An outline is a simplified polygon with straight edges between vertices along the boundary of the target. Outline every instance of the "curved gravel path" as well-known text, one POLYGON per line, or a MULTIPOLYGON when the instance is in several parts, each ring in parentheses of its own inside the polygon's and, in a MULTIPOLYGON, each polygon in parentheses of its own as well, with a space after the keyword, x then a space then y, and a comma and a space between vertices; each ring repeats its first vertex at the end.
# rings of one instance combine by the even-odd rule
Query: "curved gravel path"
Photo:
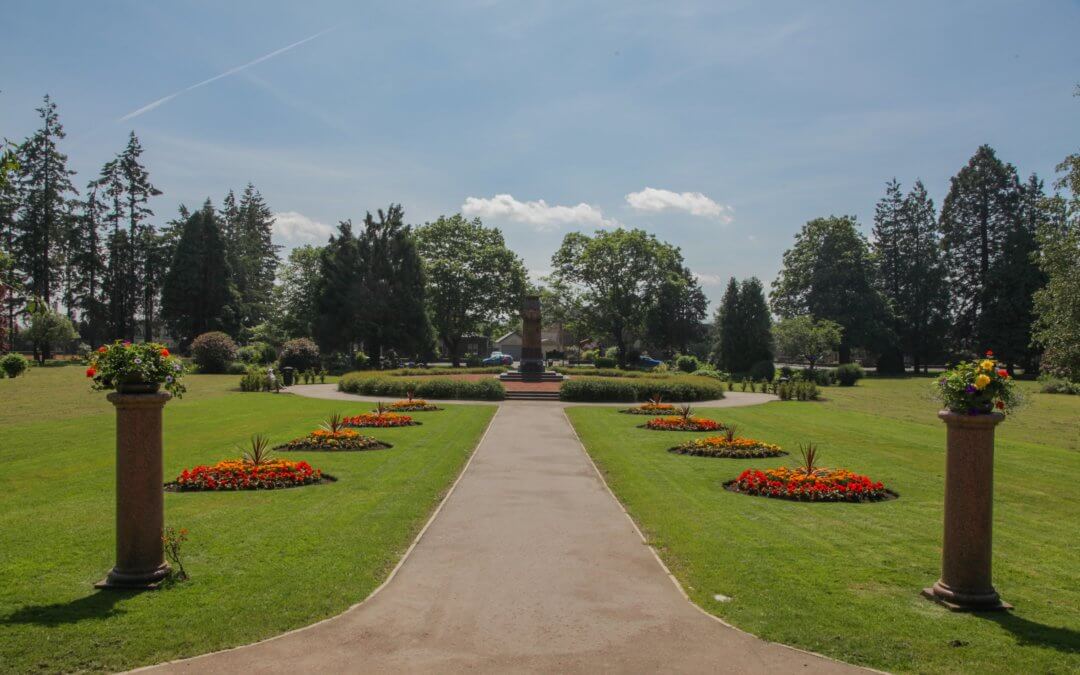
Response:
MULTIPOLYGON (((858 668, 760 639, 731 627, 700 610, 687 599, 610 492, 583 449, 559 402, 511 401, 501 405, 472 459, 448 496, 387 582, 366 600, 334 618, 256 644, 154 667, 161 671, 193 673, 282 672, 654 672, 825 673, 858 672, 858 668)), ((295 394, 338 399, 333 385, 292 387, 295 394)), ((761 403, 763 395, 745 394, 715 403, 728 406, 761 403)))

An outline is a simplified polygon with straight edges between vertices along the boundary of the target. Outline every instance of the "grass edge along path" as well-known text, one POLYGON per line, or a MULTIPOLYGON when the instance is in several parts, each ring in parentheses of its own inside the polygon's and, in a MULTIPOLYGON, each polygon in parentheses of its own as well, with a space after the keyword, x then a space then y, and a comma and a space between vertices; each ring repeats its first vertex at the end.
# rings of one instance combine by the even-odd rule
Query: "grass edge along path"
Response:
POLYGON ((1018 609, 1010 615, 955 615, 919 597, 919 590, 935 580, 939 572, 945 431, 930 412, 925 426, 816 403, 771 403, 758 407, 701 411, 706 416, 739 424, 739 433, 797 450, 797 442, 813 440, 822 444, 824 465, 844 466, 882 480, 901 494, 900 500, 868 504, 805 504, 730 493, 721 484, 746 468, 793 465, 798 457, 739 460, 679 456, 666 451, 672 444, 705 434, 654 432, 634 427, 636 421, 607 408, 570 407, 566 414, 612 491, 694 602, 708 612, 755 635, 848 662, 891 671, 928 672, 983 670, 994 672, 1074 672, 1080 665, 1080 590, 1074 586, 1077 545, 1068 533, 1080 514, 1080 497, 1061 495, 1073 482, 1065 476, 1080 471, 1080 452, 1025 443, 999 442, 995 522, 995 584, 1018 609), (1050 485, 1024 481, 1029 462, 1050 472, 1050 485), (733 598, 729 603, 716 599, 717 594, 733 598))
MULTIPOLYGON (((467 464, 496 410, 493 406, 462 405, 422 414, 423 426, 376 431, 395 446, 388 450, 348 453, 290 452, 290 459, 304 459, 338 479, 336 483, 276 491, 166 494, 166 524, 191 530, 184 563, 193 579, 159 591, 138 594, 95 592, 90 585, 111 566, 113 557, 113 416, 96 414, 61 421, 36 420, 3 428, 3 449, 7 471, 0 475, 0 624, 0 672, 115 671, 201 654, 265 639, 338 614, 370 595, 390 574, 467 464)), ((165 478, 172 479, 182 468, 233 456, 252 433, 267 433, 280 441, 305 434, 330 412, 363 412, 371 406, 274 394, 228 393, 210 400, 187 397, 165 412, 165 478)))

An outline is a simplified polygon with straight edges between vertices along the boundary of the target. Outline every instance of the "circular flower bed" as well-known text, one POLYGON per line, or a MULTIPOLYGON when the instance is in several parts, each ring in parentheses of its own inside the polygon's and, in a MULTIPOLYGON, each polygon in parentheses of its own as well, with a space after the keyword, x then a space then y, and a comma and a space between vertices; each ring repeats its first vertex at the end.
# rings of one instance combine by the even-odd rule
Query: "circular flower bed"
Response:
POLYGON ((725 484, 727 490, 746 494, 800 501, 857 502, 880 501, 897 497, 894 493, 888 491, 881 482, 875 482, 866 476, 857 474, 845 469, 830 469, 816 468, 809 472, 802 468, 779 467, 765 470, 747 469, 736 479, 725 484))
POLYGON ((433 411, 442 410, 438 406, 429 403, 423 399, 407 399, 405 400, 400 400, 390 404, 388 407, 391 411, 400 412, 433 411))
POLYGON ((666 431, 717 431, 725 428, 723 424, 710 419, 691 416, 666 416, 650 419, 643 427, 651 430, 666 431))
POLYGON ((354 451, 390 448, 390 445, 371 437, 362 435, 356 431, 349 429, 328 430, 324 429, 317 429, 303 438, 295 439, 275 448, 282 451, 304 450, 331 451, 354 451))
POLYGON ((788 454, 778 446, 754 439, 735 436, 733 432, 723 436, 712 436, 690 440, 669 449, 670 452, 694 456, 741 459, 746 458, 758 458, 782 456, 788 454))
POLYGON ((619 411, 626 414, 647 415, 669 415, 675 413, 675 406, 671 404, 649 402, 641 405, 626 409, 619 411))
POLYGON ((166 485, 166 490, 179 492, 192 491, 252 490, 278 489, 310 485, 332 480, 329 476, 324 476, 320 470, 312 468, 310 464, 304 461, 270 460, 254 465, 247 461, 239 459, 221 461, 211 466, 201 465, 183 471, 175 481, 166 485))
POLYGON ((421 423, 414 420, 411 416, 397 413, 387 412, 374 412, 343 418, 344 425, 350 427, 400 427, 407 426, 418 425, 421 423))

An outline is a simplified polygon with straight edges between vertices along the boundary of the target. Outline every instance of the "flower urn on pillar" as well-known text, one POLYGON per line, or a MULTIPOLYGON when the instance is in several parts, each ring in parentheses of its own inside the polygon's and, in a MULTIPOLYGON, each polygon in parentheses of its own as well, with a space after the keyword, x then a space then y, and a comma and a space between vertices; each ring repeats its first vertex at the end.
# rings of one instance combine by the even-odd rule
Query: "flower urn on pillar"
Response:
POLYGON ((170 568, 165 559, 163 542, 164 516, 162 421, 163 407, 174 396, 182 396, 184 388, 180 381, 184 368, 162 345, 150 343, 135 344, 118 342, 101 348, 92 356, 86 375, 93 380, 93 389, 104 390, 116 389, 107 398, 116 407, 116 563, 106 577, 94 586, 104 589, 140 590, 156 588, 170 575, 170 568))
POLYGON ((1017 404, 1016 394, 1007 371, 997 368, 990 351, 982 361, 959 364, 938 381, 938 393, 947 408, 937 414, 947 426, 943 546, 941 578, 931 587, 923 590, 924 596, 954 611, 987 611, 1012 609, 1011 605, 1003 602, 992 583, 992 535, 994 434, 996 426, 1005 419, 1005 412, 1017 404))

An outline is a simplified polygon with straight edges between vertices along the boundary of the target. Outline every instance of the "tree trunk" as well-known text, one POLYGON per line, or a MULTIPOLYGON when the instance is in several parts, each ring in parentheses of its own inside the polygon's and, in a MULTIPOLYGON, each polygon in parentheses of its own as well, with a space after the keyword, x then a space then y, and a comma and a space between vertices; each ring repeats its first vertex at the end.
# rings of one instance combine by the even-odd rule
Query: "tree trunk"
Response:
POLYGON ((451 350, 451 361, 452 367, 456 368, 460 366, 459 348, 460 344, 460 336, 446 341, 451 350))
POLYGON ((841 342, 838 351, 838 359, 840 364, 851 363, 851 347, 846 340, 841 342))

